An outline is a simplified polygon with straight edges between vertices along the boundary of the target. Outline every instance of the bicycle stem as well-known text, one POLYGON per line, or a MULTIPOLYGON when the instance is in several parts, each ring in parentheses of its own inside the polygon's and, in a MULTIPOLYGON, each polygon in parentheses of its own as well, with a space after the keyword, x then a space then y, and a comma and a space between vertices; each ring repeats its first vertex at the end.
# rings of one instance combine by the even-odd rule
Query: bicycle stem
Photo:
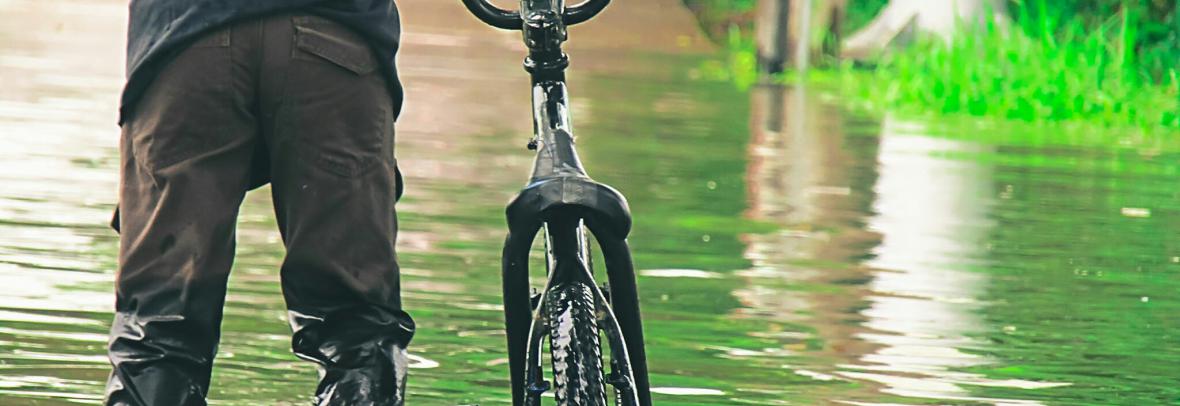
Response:
POLYGON ((568 38, 567 26, 563 16, 565 9, 565 0, 521 0, 521 7, 520 14, 523 21, 522 30, 525 44, 529 51, 524 64, 526 70, 530 73, 534 85, 546 81, 564 81, 564 71, 569 65, 568 57, 562 50, 561 46, 568 38))
POLYGON ((566 24, 563 20, 564 0, 521 0, 521 13, 524 22, 522 30, 529 53, 524 62, 525 70, 530 74, 532 81, 533 122, 534 136, 529 145, 529 149, 538 149, 531 182, 562 176, 587 177, 575 149, 564 71, 569 65, 569 59, 562 49, 562 45, 567 38, 566 24))

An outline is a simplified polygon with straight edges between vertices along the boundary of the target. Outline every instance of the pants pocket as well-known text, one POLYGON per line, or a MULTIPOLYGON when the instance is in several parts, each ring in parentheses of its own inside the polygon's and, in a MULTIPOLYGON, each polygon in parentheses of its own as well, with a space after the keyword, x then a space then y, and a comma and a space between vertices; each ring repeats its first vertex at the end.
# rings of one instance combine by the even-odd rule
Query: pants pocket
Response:
POLYGON ((123 137, 130 137, 132 152, 140 165, 152 171, 167 167, 211 151, 225 145, 231 135, 227 125, 233 118, 233 97, 230 86, 232 69, 229 28, 224 28, 206 34, 163 65, 124 125, 123 137))
POLYGON ((374 72, 377 66, 376 58, 367 42, 357 33, 330 20, 314 16, 295 16, 293 20, 295 31, 295 58, 310 61, 320 60, 329 62, 359 75, 364 75, 374 72))
POLYGON ((290 68, 281 120, 287 124, 301 158, 320 169, 345 177, 357 176, 376 167, 378 163, 393 163, 393 131, 392 102, 383 78, 377 71, 376 59, 368 43, 362 36, 339 24, 323 18, 311 16, 295 16, 292 21, 295 31, 290 68))

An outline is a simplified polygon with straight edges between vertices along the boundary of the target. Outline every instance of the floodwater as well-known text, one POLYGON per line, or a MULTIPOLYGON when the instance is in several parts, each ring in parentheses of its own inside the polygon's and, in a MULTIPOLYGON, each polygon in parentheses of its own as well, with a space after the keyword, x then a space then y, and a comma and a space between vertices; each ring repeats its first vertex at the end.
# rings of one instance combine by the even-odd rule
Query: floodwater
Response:
MULTIPOLYGON (((593 175, 629 196, 636 219, 634 237, 657 402, 664 405, 952 404, 957 405, 1147 405, 1180 403, 1180 194, 1180 147, 1175 142, 1097 146, 1044 129, 989 127, 971 123, 932 123, 848 113, 818 90, 760 87, 747 92, 697 78, 711 51, 675 0, 619 1, 598 20, 572 31, 574 113, 585 163, 593 175)), ((126 2, 113 0, 0 0, 0 274, 0 406, 98 404, 108 369, 104 354, 117 240, 107 224, 117 188, 115 106, 120 84, 126 2)), ((412 347, 411 405, 506 405, 507 391, 498 279, 503 205, 521 185, 530 166, 527 80, 520 68, 519 37, 480 26, 451 0, 402 0, 407 32, 401 62, 409 100, 398 129, 400 161, 408 177, 408 196, 399 204, 405 302, 421 327, 412 347)), ((283 254, 265 190, 251 194, 241 218, 238 250, 211 399, 217 405, 306 405, 314 387, 315 369, 291 356, 276 270, 283 254)))

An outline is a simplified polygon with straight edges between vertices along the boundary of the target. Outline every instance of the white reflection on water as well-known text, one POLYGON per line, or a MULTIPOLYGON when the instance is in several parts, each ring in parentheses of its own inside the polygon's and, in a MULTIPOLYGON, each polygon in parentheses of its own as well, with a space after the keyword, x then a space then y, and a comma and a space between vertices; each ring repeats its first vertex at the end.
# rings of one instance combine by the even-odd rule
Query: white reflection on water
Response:
POLYGON ((40 404, 94 403, 100 400, 107 363, 104 353, 106 325, 113 302, 110 290, 115 234, 105 227, 115 204, 118 132, 116 111, 123 70, 123 48, 126 2, 115 1, 31 0, 0 1, 0 111, 0 233, 0 403, 29 402, 40 404))
POLYGON ((687 278, 710 279, 714 279, 722 277, 718 273, 694 269, 650 269, 646 270, 642 270, 639 272, 641 276, 651 277, 674 278, 687 278))
POLYGON ((842 366, 841 376, 884 384, 883 392, 910 397, 971 401, 999 404, 1041 404, 1033 401, 972 397, 969 385, 1032 388, 1058 386, 1062 384, 991 380, 982 375, 958 371, 991 362, 986 357, 963 351, 986 346, 971 336, 989 328, 979 315, 979 309, 987 304, 976 300, 986 286, 986 274, 969 270, 978 263, 985 246, 986 233, 994 226, 988 216, 990 196, 994 196, 991 166, 977 161, 946 159, 947 154, 973 155, 986 151, 980 144, 924 136, 921 129, 908 127, 887 117, 884 121, 878 153, 879 176, 873 190, 876 195, 867 227, 881 235, 881 242, 872 251, 874 258, 864 263, 876 270, 869 285, 868 308, 862 311, 869 332, 859 333, 858 338, 878 346, 874 352, 861 356, 858 363, 842 366))
MULTIPOLYGON (((991 362, 988 358, 967 352, 987 345, 970 337, 989 328, 978 312, 986 304, 977 299, 987 286, 986 274, 970 270, 979 264, 990 228, 989 211, 994 192, 990 164, 946 158, 949 154, 980 154, 988 148, 972 143, 925 136, 923 130, 886 118, 878 134, 860 134, 866 127, 849 128, 841 112, 807 96, 806 91, 768 87, 754 92, 750 162, 747 174, 751 217, 780 224, 784 231, 747 236, 747 256, 754 266, 741 274, 752 281, 734 293, 747 307, 737 312, 745 316, 811 325, 825 345, 817 354, 829 360, 815 365, 782 365, 800 375, 823 381, 850 379, 871 382, 874 386, 820 395, 837 402, 878 398, 865 389, 906 397, 1002 404, 1038 404, 1032 401, 973 397, 971 386, 999 386, 1034 390, 1063 384, 991 379, 961 370, 991 362), (804 265, 816 260, 844 264, 838 267, 804 265), (813 291, 798 284, 830 286, 833 291, 813 291)), ((787 346, 807 339, 806 334, 781 338, 787 346)))
POLYGON ((121 32, 125 23, 125 4, 64 1, 56 2, 13 0, 0 3, 5 22, 0 28, 0 37, 5 39, 0 65, 0 124, 0 194, 0 308, 98 312, 110 309, 110 294, 75 288, 101 286, 110 281, 111 259, 97 247, 99 240, 113 244, 113 233, 101 226, 110 218, 117 182, 114 172, 118 131, 115 124, 118 93, 122 82, 122 36, 88 35, 95 30, 121 32))
POLYGON ((651 392, 658 394, 688 396, 718 396, 726 394, 722 391, 713 389, 697 388, 673 387, 651 387, 651 392))

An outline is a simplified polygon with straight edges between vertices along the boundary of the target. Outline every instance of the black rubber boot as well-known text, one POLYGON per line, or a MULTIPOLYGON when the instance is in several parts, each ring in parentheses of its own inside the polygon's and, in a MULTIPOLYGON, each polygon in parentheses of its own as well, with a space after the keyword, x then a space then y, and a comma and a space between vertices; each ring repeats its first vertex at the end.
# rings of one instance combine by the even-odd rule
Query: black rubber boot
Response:
POLYGON ((404 404, 407 373, 406 347, 415 331, 413 321, 403 312, 370 307, 366 309, 341 309, 325 317, 308 316, 291 310, 289 317, 294 330, 293 350, 299 357, 316 363, 320 370, 320 382, 316 391, 315 406, 400 406, 404 404))

